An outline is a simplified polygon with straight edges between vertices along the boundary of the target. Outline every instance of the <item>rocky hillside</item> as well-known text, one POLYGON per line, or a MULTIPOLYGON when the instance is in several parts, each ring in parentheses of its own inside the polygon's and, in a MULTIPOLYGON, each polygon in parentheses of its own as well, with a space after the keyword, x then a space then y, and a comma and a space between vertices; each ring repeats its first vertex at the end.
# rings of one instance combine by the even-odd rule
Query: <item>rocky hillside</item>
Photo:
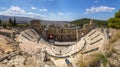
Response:
POLYGON ((79 67, 120 67, 120 30, 114 30, 116 29, 113 30, 112 28, 111 33, 115 32, 114 33, 113 35, 112 33, 112 37, 108 40, 108 44, 104 44, 104 48, 103 51, 102 51, 99 53, 95 53, 91 55, 83 56, 81 56, 81 58, 79 62, 79 67), (86 58, 86 60, 83 59, 86 58))

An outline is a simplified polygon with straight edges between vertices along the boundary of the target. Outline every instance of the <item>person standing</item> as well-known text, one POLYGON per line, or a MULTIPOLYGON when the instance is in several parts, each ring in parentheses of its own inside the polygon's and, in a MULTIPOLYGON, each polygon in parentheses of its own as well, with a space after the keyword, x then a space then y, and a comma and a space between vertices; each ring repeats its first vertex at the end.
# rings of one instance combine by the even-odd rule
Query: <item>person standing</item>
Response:
POLYGON ((49 41, 50 43, 54 43, 54 39, 53 35, 50 35, 49 37, 49 41))

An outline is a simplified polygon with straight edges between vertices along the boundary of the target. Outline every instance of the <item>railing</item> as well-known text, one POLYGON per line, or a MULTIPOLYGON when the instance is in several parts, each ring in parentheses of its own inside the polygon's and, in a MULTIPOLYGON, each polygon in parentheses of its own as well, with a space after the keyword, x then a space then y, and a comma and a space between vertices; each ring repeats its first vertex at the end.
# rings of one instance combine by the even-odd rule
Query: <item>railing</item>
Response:
POLYGON ((89 37, 95 33, 97 31, 95 31, 89 35, 89 37))
MULTIPOLYGON (((70 55, 62 56, 59 55, 55 56, 48 53, 47 52, 48 55, 56 58, 66 58, 70 57, 70 55)), ((75 52, 71 54, 71 56, 74 55, 78 54, 85 46, 86 44, 86 40, 83 38, 85 41, 84 45, 80 50, 75 52)))
POLYGON ((29 31, 33 32, 36 36, 36 34, 37 33, 32 30, 29 31))
POLYGON ((92 38, 90 39, 92 40, 99 36, 100 34, 99 32, 99 34, 92 38))
POLYGON ((22 34, 22 36, 30 41, 31 41, 31 40, 22 34))
POLYGON ((26 32, 24 32, 32 38, 35 38, 33 37, 29 34, 26 32))
POLYGON ((98 47, 84 52, 82 53, 80 54, 85 54, 91 52, 98 50, 99 48, 98 47))
POLYGON ((101 38, 97 40, 96 41, 91 43, 90 45, 92 45, 96 43, 97 42, 101 41, 103 38, 101 38))

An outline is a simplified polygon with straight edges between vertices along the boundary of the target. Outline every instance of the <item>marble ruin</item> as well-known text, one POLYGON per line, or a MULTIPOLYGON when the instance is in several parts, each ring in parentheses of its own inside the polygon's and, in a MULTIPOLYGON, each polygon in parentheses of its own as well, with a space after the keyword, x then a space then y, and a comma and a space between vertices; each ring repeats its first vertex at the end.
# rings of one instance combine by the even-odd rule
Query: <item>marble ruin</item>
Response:
POLYGON ((79 56, 84 55, 89 55, 93 52, 99 52, 103 49, 103 45, 105 44, 107 39, 106 36, 107 36, 105 32, 107 31, 101 31, 101 29, 97 28, 95 28, 95 23, 92 21, 90 21, 90 24, 88 24, 84 25, 82 29, 78 28, 66 28, 54 26, 50 27, 49 26, 47 30, 42 30, 41 27, 40 23, 36 22, 37 23, 31 23, 33 29, 29 29, 22 32, 20 34, 18 37, 20 42, 19 45, 21 49, 22 50, 26 52, 26 53, 33 54, 37 53, 39 50, 42 56, 43 55, 43 60, 44 62, 45 58, 50 58, 57 67, 67 67, 66 60, 65 62, 66 58, 67 58, 73 66, 76 65, 77 61, 77 59, 81 59, 80 58, 79 56), (53 35, 54 39, 53 37, 54 42, 52 42, 52 43, 48 41, 50 35, 53 35), (57 57, 57 61, 56 59, 57 57))

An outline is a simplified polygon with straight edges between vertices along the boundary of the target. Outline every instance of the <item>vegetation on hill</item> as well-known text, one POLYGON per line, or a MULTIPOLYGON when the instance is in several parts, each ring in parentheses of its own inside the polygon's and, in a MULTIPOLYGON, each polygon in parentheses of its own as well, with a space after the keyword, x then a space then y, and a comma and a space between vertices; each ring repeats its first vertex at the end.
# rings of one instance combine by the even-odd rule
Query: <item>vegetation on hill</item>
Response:
MULTIPOLYGON (((91 19, 85 18, 77 20, 71 22, 71 24, 73 24, 77 26, 80 26, 82 28, 83 25, 85 24, 89 24, 89 23, 91 19)), ((107 21, 99 20, 94 20, 94 22, 95 22, 97 27, 107 27, 107 21)))
POLYGON ((115 13, 114 18, 112 18, 108 19, 108 26, 112 28, 120 29, 120 9, 119 11, 115 13))
POLYGON ((2 21, 4 20, 0 19, 0 26, 4 28, 26 28, 30 26, 30 24, 28 23, 17 23, 17 21, 15 17, 13 18, 10 17, 8 20, 9 21, 2 21))

